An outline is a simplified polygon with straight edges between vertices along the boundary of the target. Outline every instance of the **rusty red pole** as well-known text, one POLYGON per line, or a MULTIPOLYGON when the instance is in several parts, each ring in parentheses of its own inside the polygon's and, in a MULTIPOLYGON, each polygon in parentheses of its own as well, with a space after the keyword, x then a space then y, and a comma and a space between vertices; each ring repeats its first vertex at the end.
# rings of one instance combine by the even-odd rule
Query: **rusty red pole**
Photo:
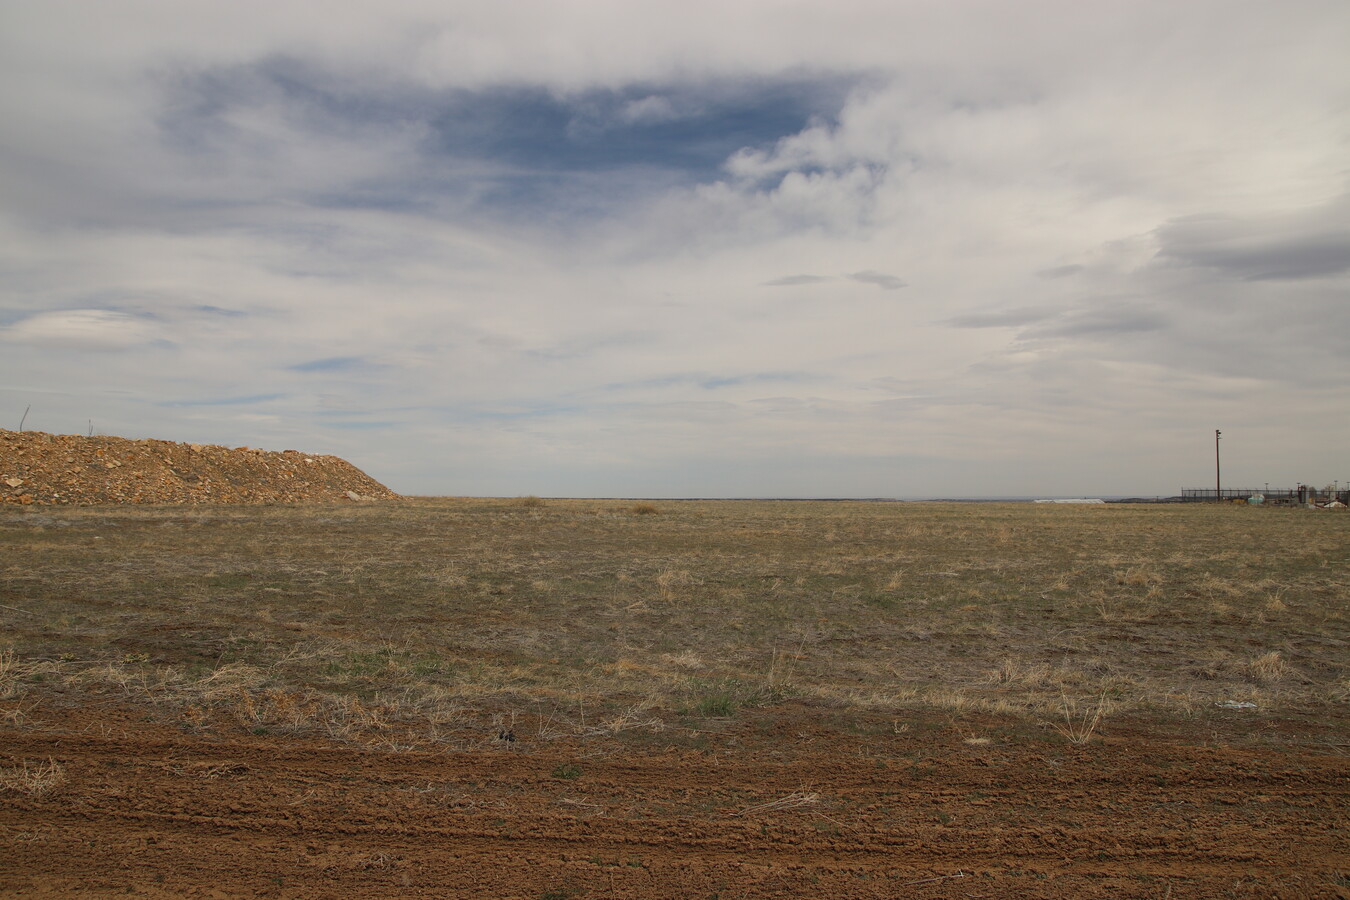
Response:
POLYGON ((1221 489, 1220 464, 1219 444, 1221 431, 1216 429, 1215 434, 1216 475, 1216 502, 1222 502, 1221 489))

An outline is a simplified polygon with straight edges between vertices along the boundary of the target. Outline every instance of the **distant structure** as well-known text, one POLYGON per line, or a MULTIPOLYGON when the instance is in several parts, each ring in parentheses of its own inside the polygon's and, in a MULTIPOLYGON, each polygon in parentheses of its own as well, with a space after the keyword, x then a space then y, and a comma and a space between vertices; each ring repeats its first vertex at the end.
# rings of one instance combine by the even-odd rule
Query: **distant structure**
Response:
POLYGON ((1293 488, 1224 488, 1220 490, 1213 488, 1182 488, 1180 502, 1242 502, 1277 505, 1317 506, 1321 507, 1336 503, 1350 505, 1350 484, 1343 491, 1338 482, 1334 487, 1330 486, 1319 489, 1302 483, 1293 488))
POLYGON ((1100 499, 1092 499, 1084 498, 1082 499, 1038 499, 1033 502, 1040 503, 1063 504, 1104 504, 1106 500, 1100 499))

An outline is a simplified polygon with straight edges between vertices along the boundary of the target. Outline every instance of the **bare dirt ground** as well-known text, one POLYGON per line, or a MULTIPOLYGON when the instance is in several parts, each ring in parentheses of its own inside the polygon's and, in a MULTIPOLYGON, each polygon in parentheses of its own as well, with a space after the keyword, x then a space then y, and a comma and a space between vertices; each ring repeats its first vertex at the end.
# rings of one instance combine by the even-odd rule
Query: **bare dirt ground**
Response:
POLYGON ((397 495, 341 458, 294 451, 272 452, 246 447, 235 448, 158 440, 131 440, 110 436, 57 435, 40 432, 16 432, 0 429, 0 505, 195 504, 228 504, 393 498, 397 495))
POLYGON ((1347 518, 1328 511, 1164 507, 1033 508, 1029 505, 658 503, 651 512, 627 502, 517 499, 244 507, 10 507, 0 510, 0 897, 591 898, 721 897, 1350 898, 1350 665, 1347 518))
POLYGON ((833 711, 788 704, 747 716, 606 739, 541 739, 526 726, 514 727, 516 741, 487 740, 477 749, 449 753, 386 752, 297 738, 196 736, 128 709, 72 710, 0 735, 5 755, 60 763, 64 780, 38 795, 10 792, 0 807, 0 893, 7 897, 492 897, 496 898, 683 897, 1150 897, 1344 898, 1350 858, 1350 763, 1337 752, 1271 751, 1235 744, 1246 727, 1237 716, 1211 722, 1203 735, 1167 734, 1156 721, 1120 721, 1087 746, 1020 734, 1015 725, 981 717, 849 717, 846 729, 833 711))

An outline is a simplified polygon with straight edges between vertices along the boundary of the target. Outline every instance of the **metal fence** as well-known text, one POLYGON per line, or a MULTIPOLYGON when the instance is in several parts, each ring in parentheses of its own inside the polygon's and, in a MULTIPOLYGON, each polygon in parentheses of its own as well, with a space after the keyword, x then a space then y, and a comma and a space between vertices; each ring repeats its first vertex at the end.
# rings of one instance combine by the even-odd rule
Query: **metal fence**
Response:
POLYGON ((1350 490, 1328 490, 1318 489, 1307 486, 1302 486, 1295 488, 1223 488, 1220 492, 1214 488, 1182 488, 1181 501, 1186 502, 1208 502, 1245 500, 1254 496, 1262 496, 1265 503, 1282 504, 1305 504, 1310 502, 1325 503, 1337 500, 1350 505, 1350 490))

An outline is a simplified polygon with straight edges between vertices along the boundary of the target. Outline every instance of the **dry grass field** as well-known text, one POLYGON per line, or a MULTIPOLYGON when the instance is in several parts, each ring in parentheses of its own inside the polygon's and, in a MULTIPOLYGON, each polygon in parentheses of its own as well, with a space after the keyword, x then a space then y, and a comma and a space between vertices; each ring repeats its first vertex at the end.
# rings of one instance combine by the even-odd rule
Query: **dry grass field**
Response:
POLYGON ((520 500, 420 499, 335 506, 16 508, 0 514, 0 835, 23 852, 0 864, 0 895, 57 896, 132 888, 147 896, 446 896, 471 887, 487 896, 1350 896, 1350 801, 1350 516, 1331 511, 1211 506, 520 500), (215 852, 228 831, 259 850, 242 875, 186 880, 168 849, 140 854, 121 871, 89 847, 173 837, 182 853, 215 852), (427 828, 466 827, 455 861, 415 852, 413 816, 427 828), (509 874, 482 861, 514 855, 525 861, 509 874), (393 820, 411 829, 404 844, 386 839, 393 820), (285 829, 308 814, 308 838, 285 829), (999 843, 1029 832, 1040 844, 999 843))

